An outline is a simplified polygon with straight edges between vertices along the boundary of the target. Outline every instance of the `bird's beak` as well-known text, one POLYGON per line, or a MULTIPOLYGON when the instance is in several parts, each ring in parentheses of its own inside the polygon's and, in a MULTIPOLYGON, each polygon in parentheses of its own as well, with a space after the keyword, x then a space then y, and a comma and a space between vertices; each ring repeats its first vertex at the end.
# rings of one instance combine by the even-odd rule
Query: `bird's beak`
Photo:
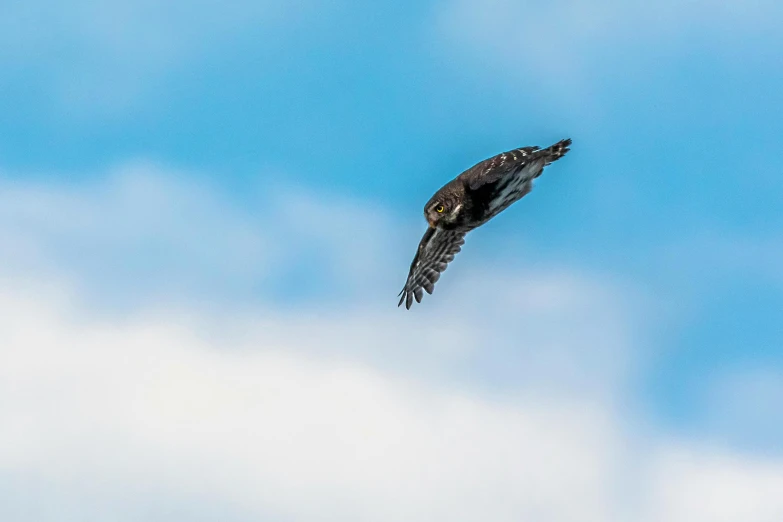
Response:
POLYGON ((433 220, 429 215, 427 218, 428 223, 430 228, 436 228, 435 224, 433 220))

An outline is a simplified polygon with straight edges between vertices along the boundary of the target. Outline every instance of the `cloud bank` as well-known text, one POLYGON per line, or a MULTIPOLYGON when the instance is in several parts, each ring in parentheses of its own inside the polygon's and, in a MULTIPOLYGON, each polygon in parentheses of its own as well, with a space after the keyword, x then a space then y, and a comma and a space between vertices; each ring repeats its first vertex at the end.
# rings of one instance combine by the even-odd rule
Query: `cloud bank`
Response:
MULTIPOLYGON (((362 236, 361 206, 325 198, 288 200, 253 214, 233 206, 203 183, 181 182, 166 169, 136 166, 121 169, 89 185, 50 188, 16 183, 0 214, 5 257, 16 260, 0 276, 0 392, 0 512, 2 520, 116 519, 121 520, 472 520, 623 521, 777 521, 783 513, 783 461, 742 454, 719 445, 674 438, 651 427, 643 431, 617 398, 627 392, 644 338, 644 317, 631 290, 571 266, 548 270, 490 265, 479 256, 466 256, 425 305, 409 313, 397 309, 382 277, 364 276, 368 280, 341 296, 311 295, 295 306, 282 306, 262 292, 254 299, 217 299, 189 290, 200 279, 255 283, 304 244, 316 240, 328 268, 348 279, 356 272, 342 261, 355 238, 386 243, 389 237, 362 236), (120 310, 100 306, 120 289, 137 288, 137 299, 120 310), (95 276, 94 256, 121 275, 116 287, 95 276), (303 216, 332 215, 337 225, 317 230, 301 227, 303 216), (120 263, 141 250, 152 266, 135 272, 120 263), (158 272, 157 281, 181 278, 162 293, 144 282, 158 272), (169 250, 162 262, 147 251, 159 243, 169 250), (389 299, 361 299, 376 292, 389 299)), ((384 259, 386 247, 369 244, 364 255, 380 272, 397 270, 397 260, 384 259)))

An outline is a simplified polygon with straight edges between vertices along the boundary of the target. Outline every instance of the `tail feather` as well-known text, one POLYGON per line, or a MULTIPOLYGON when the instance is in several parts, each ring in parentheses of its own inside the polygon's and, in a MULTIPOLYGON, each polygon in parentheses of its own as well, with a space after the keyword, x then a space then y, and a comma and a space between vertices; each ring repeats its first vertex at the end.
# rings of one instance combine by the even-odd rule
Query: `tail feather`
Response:
POLYGON ((569 137, 568 139, 564 139, 549 147, 540 151, 545 158, 545 166, 559 159, 569 151, 572 141, 569 137))

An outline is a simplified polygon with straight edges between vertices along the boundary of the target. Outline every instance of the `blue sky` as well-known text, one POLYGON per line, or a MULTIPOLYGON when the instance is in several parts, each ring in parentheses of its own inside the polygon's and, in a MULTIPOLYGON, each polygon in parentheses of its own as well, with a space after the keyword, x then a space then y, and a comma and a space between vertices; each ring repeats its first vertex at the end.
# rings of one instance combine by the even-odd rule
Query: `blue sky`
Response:
POLYGON ((747 520, 772 520, 783 508, 772 492, 783 480, 783 237, 783 171, 777 150, 783 136, 782 8, 774 1, 613 4, 602 0, 537 2, 450 0, 431 2, 214 2, 71 2, 66 5, 37 0, 3 6, 0 16, 0 158, 3 307, 7 312, 6 362, 0 387, 15 395, 18 410, 8 409, 1 471, 0 490, 17 499, 6 516, 41 521, 66 508, 57 487, 82 497, 96 479, 108 484, 95 501, 68 504, 74 519, 90 519, 119 501, 132 521, 171 511, 184 520, 208 511, 224 519, 377 519, 391 489, 411 501, 410 511, 392 512, 412 520, 494 511, 498 521, 536 515, 554 521, 573 520, 555 493, 540 492, 540 501, 519 500, 501 477, 569 492, 591 485, 598 500, 574 504, 595 520, 714 520, 675 485, 708 491, 755 491, 721 512, 747 520), (551 144, 565 136, 575 140, 571 154, 548 170, 525 200, 471 236, 431 297, 407 313, 395 301, 423 229, 422 206, 443 183, 481 159, 517 146, 551 144), (244 459, 264 468, 283 438, 262 438, 270 452, 246 455, 229 450, 233 427, 247 436, 269 431, 265 415, 285 434, 312 423, 329 432, 315 441, 303 436, 285 447, 311 446, 345 459, 368 458, 339 480, 322 471, 337 463, 296 464, 304 479, 287 481, 283 464, 260 476, 235 465, 244 459), (522 463, 538 454, 533 444, 553 439, 545 454, 586 480, 583 484, 547 470, 546 458, 521 476, 468 455, 459 469, 493 491, 452 513, 432 506, 472 485, 447 478, 472 441, 503 449, 528 440, 522 463), (416 487, 434 487, 431 502, 400 485, 417 467, 397 468, 360 434, 387 434, 395 419, 412 427, 400 437, 401 453, 434 458, 430 476, 412 481, 416 487), (227 477, 177 483, 194 454, 208 452, 227 477), (137 470, 119 457, 97 467, 70 462, 63 447, 76 456, 98 451, 135 454, 146 464, 137 470), (230 492, 234 473, 244 474, 277 492, 267 498, 230 492), (629 473, 654 493, 636 503, 612 485, 629 473), (163 482, 129 500, 118 492, 150 474, 163 482), (157 352, 170 364, 148 391, 141 385, 157 352), (180 420, 185 395, 195 393, 224 413, 194 409, 180 420), (267 412, 263 382, 282 376, 280 403, 267 412), (178 448, 173 441, 212 426, 205 418, 226 429, 178 448), (79 383, 95 392, 109 386, 116 405, 92 403, 79 383), (335 433, 315 418, 329 406, 342 425, 335 433), (343 502, 316 495, 309 512, 294 499, 322 489, 343 502), (62 433, 54 396, 78 426, 62 433), (440 431, 466 430, 465 442, 438 443, 440 431), (356 404, 346 396, 378 393, 378 403, 356 404), (128 362, 125 377, 106 380, 119 360, 128 362), (54 433, 49 441, 23 435, 34 428, 54 433), (616 440, 635 449, 616 455, 607 449, 616 440), (94 421, 106 437, 80 437, 94 421), (45 455, 62 465, 55 472, 37 462, 45 455), (232 374, 247 384, 246 396, 232 388, 232 374), (42 367, 40 361, 62 357, 62 369, 42 367), (639 473, 633 464, 648 452, 653 456, 639 473), (329 375, 347 374, 346 393, 329 375), (114 409, 138 412, 115 423, 114 409), (298 378, 324 387, 301 390, 298 378), (237 419, 256 411, 256 425, 237 419), (363 412, 372 427, 351 416, 363 412), (372 470, 388 471, 388 484, 372 470), (558 437, 566 429, 583 437, 558 437))

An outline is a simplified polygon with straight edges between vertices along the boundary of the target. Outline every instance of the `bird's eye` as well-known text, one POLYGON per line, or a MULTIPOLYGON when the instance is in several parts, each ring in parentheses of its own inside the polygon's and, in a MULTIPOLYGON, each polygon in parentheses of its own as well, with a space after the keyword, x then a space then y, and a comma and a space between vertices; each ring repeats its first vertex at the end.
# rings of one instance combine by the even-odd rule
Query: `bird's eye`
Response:
POLYGON ((445 210, 443 205, 438 205, 435 210, 439 213, 443 213, 444 211, 445 210))

